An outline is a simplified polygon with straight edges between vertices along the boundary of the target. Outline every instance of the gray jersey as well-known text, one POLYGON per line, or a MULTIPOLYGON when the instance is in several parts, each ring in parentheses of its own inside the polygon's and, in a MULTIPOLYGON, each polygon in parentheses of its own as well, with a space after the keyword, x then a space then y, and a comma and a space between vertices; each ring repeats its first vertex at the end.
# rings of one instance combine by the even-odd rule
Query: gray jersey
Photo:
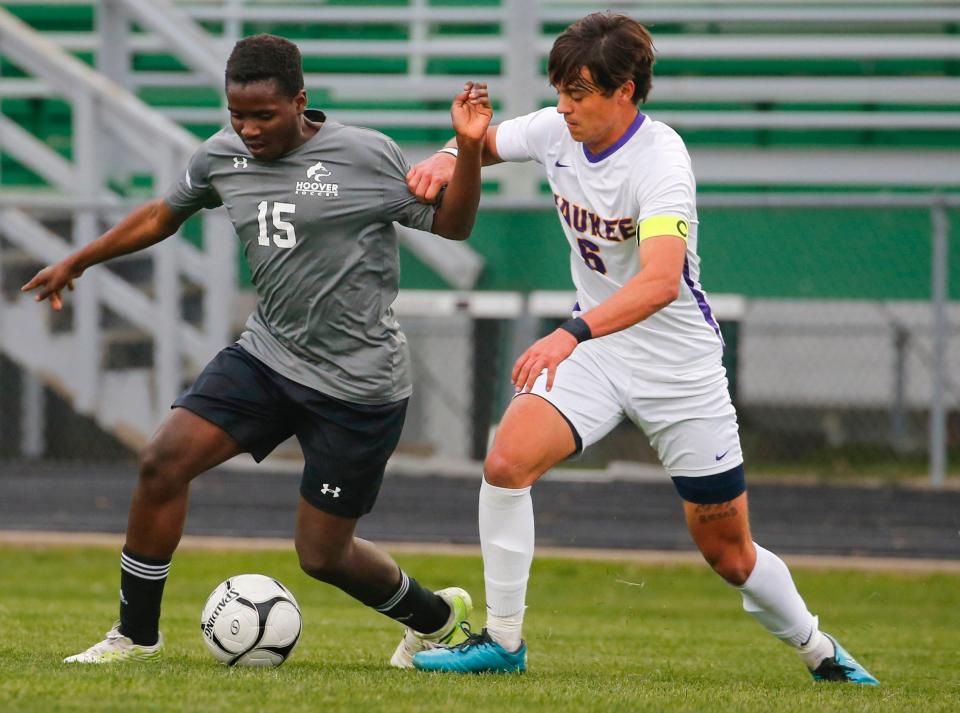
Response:
MULTIPOLYGON (((296 149, 271 162, 253 159, 234 130, 228 126, 206 141, 193 156, 185 175, 164 197, 168 205, 178 213, 225 205, 244 250, 259 297, 257 309, 250 317, 238 343, 255 357, 290 379, 331 396, 356 403, 381 404, 408 397, 412 388, 407 344, 390 307, 398 293, 399 271, 398 237, 393 222, 429 231, 435 208, 417 203, 405 184, 408 166, 395 142, 378 132, 325 121, 318 133, 296 149)), ((324 122, 323 113, 308 109, 308 118, 324 122)))

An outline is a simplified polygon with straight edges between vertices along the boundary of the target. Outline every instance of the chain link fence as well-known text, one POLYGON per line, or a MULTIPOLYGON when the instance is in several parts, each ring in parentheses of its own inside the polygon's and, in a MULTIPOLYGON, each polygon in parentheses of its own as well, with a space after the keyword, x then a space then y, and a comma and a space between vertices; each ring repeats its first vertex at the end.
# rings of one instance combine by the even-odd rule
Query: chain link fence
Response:
MULTIPOLYGON (((956 474, 960 445, 960 308, 943 289, 952 264, 958 263, 958 251, 943 251, 942 264, 934 265, 937 241, 945 242, 960 223, 956 203, 920 195, 862 197, 840 194, 795 196, 702 195, 700 249, 703 260, 702 281, 712 302, 736 305, 718 310, 728 346, 725 358, 751 473, 806 477, 848 476, 899 480, 929 476, 941 445, 954 453, 949 469, 956 474), (942 234, 936 235, 936 210, 944 215, 942 234)), ((552 330, 573 303, 573 292, 547 293, 404 291, 396 307, 413 356, 415 391, 397 458, 422 470, 463 467, 484 457, 494 428, 513 394, 508 375, 515 357, 539 336, 552 330)), ((0 360, 0 457, 9 462, 20 458, 104 460, 133 459, 135 450, 122 434, 102 431, 92 419, 75 415, 59 384, 30 374, 6 356, 0 360)), ((626 423, 569 468, 647 469, 657 461, 641 432, 626 423)), ((136 334, 124 329, 103 357, 116 369, 129 357, 131 368, 144 368, 136 334)), ((0 253, 5 293, 34 269, 5 242, 0 253)), ((485 210, 535 210, 555 220, 540 204, 503 206, 487 200, 485 210)), ((562 235, 548 222, 550 233, 541 237, 563 253, 562 235)), ((280 449, 280 456, 297 459, 294 443, 280 449)))
MULTIPOLYGON (((719 311, 727 345, 725 361, 740 419, 742 441, 752 473, 806 478, 849 477, 888 480, 943 477, 934 472, 948 450, 960 456, 960 382, 953 375, 960 372, 960 308, 944 290, 957 254, 936 258, 938 241, 946 245, 950 226, 960 226, 960 214, 947 199, 914 195, 760 195, 703 195, 700 236, 704 286, 714 299, 743 296, 742 309, 719 311), (945 219, 939 235, 936 227, 938 210, 945 219)), ((420 455, 482 459, 492 430, 510 399, 509 370, 514 358, 531 342, 554 328, 564 312, 533 314, 533 294, 515 312, 499 320, 473 318, 468 299, 463 299, 459 316, 401 318, 413 349, 417 383, 414 414, 426 414, 409 429, 403 445, 420 455)), ((569 467, 629 469, 629 464, 653 464, 657 460, 643 437, 631 424, 625 424, 569 467)), ((562 246, 559 231, 551 238, 562 246)))

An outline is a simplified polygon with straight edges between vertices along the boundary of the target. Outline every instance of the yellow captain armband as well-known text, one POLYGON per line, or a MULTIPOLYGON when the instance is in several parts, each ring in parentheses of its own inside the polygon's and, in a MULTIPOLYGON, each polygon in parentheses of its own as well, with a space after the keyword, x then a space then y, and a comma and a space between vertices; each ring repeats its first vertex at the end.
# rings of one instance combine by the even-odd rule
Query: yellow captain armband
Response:
POLYGON ((660 215, 650 217, 640 222, 637 229, 637 238, 638 244, 647 238, 665 235, 669 235, 679 237, 686 241, 688 234, 689 224, 686 218, 675 215, 660 215))

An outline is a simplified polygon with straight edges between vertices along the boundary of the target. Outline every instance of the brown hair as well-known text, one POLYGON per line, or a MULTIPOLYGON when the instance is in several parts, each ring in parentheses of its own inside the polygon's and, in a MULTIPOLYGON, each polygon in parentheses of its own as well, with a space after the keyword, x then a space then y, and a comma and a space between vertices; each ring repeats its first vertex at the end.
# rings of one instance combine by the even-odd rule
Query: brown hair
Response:
POLYGON ((629 80, 634 80, 635 88, 632 98, 634 103, 645 102, 652 85, 652 70, 655 59, 653 41, 646 28, 633 19, 621 14, 600 12, 587 15, 571 25, 556 39, 550 52, 547 69, 550 83, 555 87, 577 88, 589 91, 599 91, 607 97, 629 80), (593 85, 583 79, 580 73, 583 67, 589 69, 593 85))

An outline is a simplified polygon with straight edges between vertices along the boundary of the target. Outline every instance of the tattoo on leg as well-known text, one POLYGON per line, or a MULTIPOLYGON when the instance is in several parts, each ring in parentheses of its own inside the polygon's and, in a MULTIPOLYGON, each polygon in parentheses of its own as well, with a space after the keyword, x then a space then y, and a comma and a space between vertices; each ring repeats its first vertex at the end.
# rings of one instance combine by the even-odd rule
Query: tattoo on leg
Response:
POLYGON ((697 513, 699 522, 702 524, 736 516, 738 512, 735 506, 732 505, 732 501, 713 504, 698 504, 695 508, 695 513, 697 513))

